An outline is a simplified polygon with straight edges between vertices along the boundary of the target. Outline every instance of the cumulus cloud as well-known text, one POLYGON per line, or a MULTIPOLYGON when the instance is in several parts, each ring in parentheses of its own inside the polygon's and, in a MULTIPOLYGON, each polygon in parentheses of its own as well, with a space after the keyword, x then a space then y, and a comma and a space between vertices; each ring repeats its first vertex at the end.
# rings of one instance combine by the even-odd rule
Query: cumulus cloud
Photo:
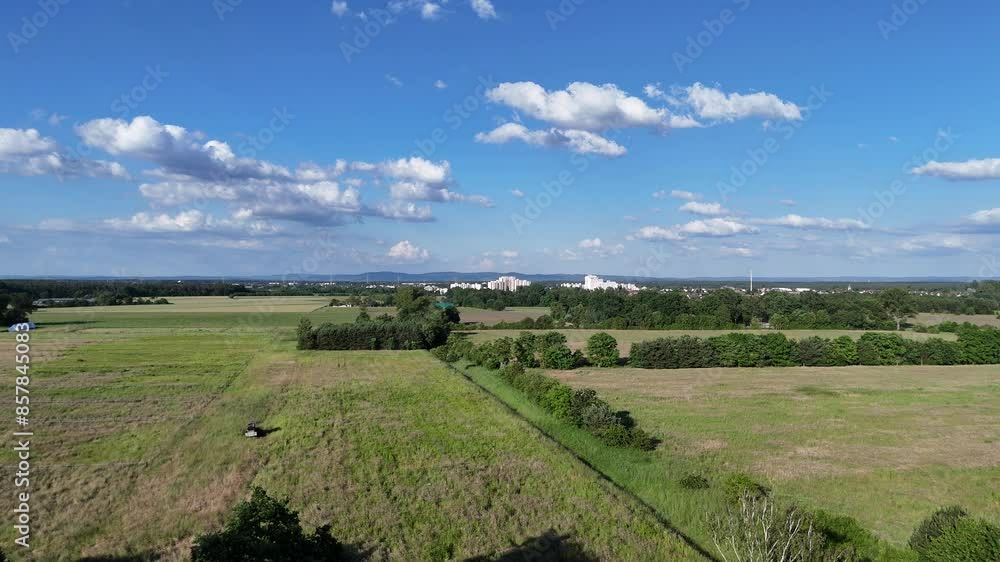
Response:
POLYGON ((349 10, 348 5, 346 1, 337 0, 333 0, 331 7, 331 12, 338 17, 342 17, 347 14, 349 10))
POLYGON ((756 257, 760 255, 756 250, 746 246, 728 246, 722 245, 719 250, 722 255, 731 256, 750 258, 751 257, 756 257))
POLYGON ((525 193, 521 190, 516 188, 509 191, 515 197, 519 198, 523 198, 525 197, 525 193))
POLYGON ((414 181, 435 185, 445 184, 451 181, 451 169, 449 161, 433 162, 416 156, 383 162, 375 168, 382 174, 395 179, 414 181))
POLYGON ((797 201, 790 199, 783 199, 779 201, 782 205, 793 207, 797 205, 797 201))
POLYGON ((399 201, 392 201, 379 203, 375 206, 373 214, 384 218, 412 222, 429 222, 434 220, 432 214, 430 207, 425 205, 421 206, 413 202, 399 201))
POLYGON ((733 121, 753 117, 768 119, 802 120, 801 109, 795 104, 781 99, 776 95, 765 92, 757 92, 749 94, 727 93, 717 88, 707 87, 700 83, 679 90, 675 100, 678 105, 691 108, 696 115, 703 119, 717 121, 733 121))
POLYGON ((420 9, 421 17, 426 20, 434 20, 439 19, 441 12, 441 6, 432 2, 425 2, 420 9))
POLYGON ((675 190, 670 191, 670 196, 676 198, 688 201, 695 201, 700 199, 702 195, 693 192, 682 190, 675 190))
POLYGON ((987 159, 969 160, 961 162, 944 162, 932 161, 912 169, 911 173, 917 175, 941 177, 951 180, 981 180, 1000 179, 1000 157, 987 159))
POLYGON ((112 161, 87 159, 76 157, 62 147, 53 139, 43 136, 35 129, 22 129, 0 128, 0 173, 6 173, 27 176, 55 175, 61 178, 82 176, 108 178, 126 180, 132 178, 122 164, 112 161))
POLYGON ((442 90, 447 88, 448 84, 442 80, 438 79, 433 84, 436 89, 442 90))
POLYGON ((495 8, 490 0, 470 0, 470 5, 479 18, 484 19, 493 19, 497 18, 497 14, 495 8))
POLYGON ((427 250, 413 244, 408 240, 403 240, 393 245, 388 251, 386 257, 398 262, 423 262, 429 260, 430 254, 427 250))
POLYGON ((670 114, 666 109, 650 107, 640 98, 629 95, 614 84, 597 85, 585 82, 573 82, 564 90, 547 91, 541 86, 533 82, 506 82, 487 92, 488 100, 506 105, 534 118, 547 122, 564 129, 574 129, 599 132, 614 129, 636 127, 664 130, 670 126, 670 114))
POLYGON ((578 242, 577 248, 584 252, 597 257, 604 258, 624 253, 625 247, 621 244, 608 244, 596 237, 589 239, 584 239, 578 242))
POLYGON ((966 217, 967 221, 973 224, 993 224, 1000 225, 1000 208, 993 208, 991 209, 987 209, 974 212, 966 217))
POLYGON ((625 148, 612 141, 592 132, 581 130, 551 128, 547 130, 531 130, 519 123, 506 123, 486 133, 477 133, 474 138, 477 142, 491 144, 504 144, 517 140, 536 146, 555 147, 565 147, 574 152, 582 154, 597 154, 610 157, 616 157, 625 154, 625 148))
POLYGON ((731 212, 724 208, 721 204, 695 201, 689 201, 679 208, 680 211, 695 214, 714 216, 729 214, 731 212))
POLYGON ((743 234, 754 234, 760 231, 757 228, 732 217, 697 220, 669 227, 651 226, 642 227, 632 234, 634 239, 649 240, 682 240, 689 236, 702 237, 725 237, 743 234))
POLYGON ((278 231, 277 227, 265 221, 255 220, 250 220, 245 216, 229 218, 217 218, 210 214, 197 210, 186 210, 175 215, 140 212, 127 219, 108 219, 103 222, 105 226, 114 230, 159 233, 178 233, 213 232, 251 234, 271 234, 278 231))
POLYGON ((757 224, 802 229, 837 230, 866 230, 870 226, 860 220, 845 218, 833 219, 818 217, 806 217, 794 214, 789 214, 782 217, 770 219, 758 219, 754 221, 757 224))
POLYGON ((493 202, 489 198, 479 195, 467 195, 455 192, 444 187, 436 187, 420 182, 411 182, 398 182, 389 187, 391 196, 395 199, 428 201, 449 202, 465 202, 487 207, 493 207, 493 202))

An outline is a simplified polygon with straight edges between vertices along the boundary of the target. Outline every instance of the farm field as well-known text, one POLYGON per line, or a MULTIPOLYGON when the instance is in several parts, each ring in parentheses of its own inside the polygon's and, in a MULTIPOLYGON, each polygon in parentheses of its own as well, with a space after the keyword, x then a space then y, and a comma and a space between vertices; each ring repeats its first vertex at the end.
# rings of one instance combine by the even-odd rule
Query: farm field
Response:
POLYGON ((535 319, 539 317, 550 313, 549 307, 508 307, 502 311, 498 311, 467 307, 459 307, 459 311, 462 323, 480 323, 488 325, 494 324, 500 322, 514 322, 529 318, 535 319))
MULTIPOLYGON (((334 535, 371 560, 445 560, 500 556, 522 543, 551 544, 555 538, 602 560, 699 560, 700 556, 661 524, 654 515, 427 352, 298 352, 288 335, 179 331, 167 335, 152 327, 135 331, 111 327, 70 331, 58 328, 33 332, 32 425, 40 430, 33 441, 34 533, 33 560, 157 556, 162 560, 183 560, 195 534, 220 526, 226 513, 255 483, 292 502, 307 529, 330 522, 334 535), (265 439, 248 440, 240 434, 249 419, 272 431, 265 439)), ((12 334, 1 337, 0 360, 11 365, 12 334)), ((8 447, 0 456, 8 472, 14 460, 8 447)), ((2 479, 0 494, 13 494, 12 481, 2 479)), ((0 538, 9 545, 13 530, 4 525, 0 538)))
MULTIPOLYGON (((648 432, 665 439, 653 462, 619 469, 635 471, 632 489, 685 528, 684 500, 676 497, 660 499, 657 480, 668 488, 687 471, 706 474, 746 472, 772 487, 776 495, 809 507, 853 517, 895 545, 903 545, 918 522, 939 506, 960 504, 975 514, 1000 523, 1000 370, 995 366, 909 367, 851 367, 647 370, 641 369, 585 369, 547 372, 575 388, 593 388, 615 407, 629 411, 648 432)), ((702 492, 680 491, 688 497, 702 492)))
POLYGON ((972 324, 984 326, 1000 326, 1000 319, 995 315, 978 314, 974 315, 953 314, 939 313, 919 313, 911 322, 928 326, 939 324, 947 321, 959 323, 959 324, 967 322, 972 324))
MULTIPOLYGON (((633 343, 664 337, 688 335, 705 338, 734 332, 730 330, 610 330, 588 329, 561 329, 555 330, 566 335, 568 344, 571 349, 584 349, 588 338, 597 332, 607 332, 617 340, 621 357, 627 357, 633 343)), ((865 331, 843 330, 784 330, 783 332, 788 338, 798 339, 816 336, 827 338, 834 338, 845 335, 857 339, 865 331)), ((503 337, 517 338, 522 330, 482 330, 466 332, 475 344, 503 337)), ((905 331, 891 333, 898 333, 904 337, 920 340, 936 337, 948 340, 954 340, 958 337, 952 333, 931 334, 905 331)), ((740 330, 739 333, 773 333, 773 330, 740 330)))

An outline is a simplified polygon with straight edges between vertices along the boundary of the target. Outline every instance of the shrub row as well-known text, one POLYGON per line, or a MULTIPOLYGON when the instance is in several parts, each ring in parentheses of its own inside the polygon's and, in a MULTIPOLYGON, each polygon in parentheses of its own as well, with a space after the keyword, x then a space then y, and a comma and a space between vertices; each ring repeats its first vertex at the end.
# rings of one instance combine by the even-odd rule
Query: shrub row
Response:
POLYGON ((576 390, 537 371, 529 371, 525 367, 538 366, 557 369, 570 368, 585 361, 580 351, 571 352, 565 343, 565 336, 555 331, 539 335, 523 332, 517 339, 502 338, 476 346, 457 334, 450 335, 446 344, 433 350, 434 355, 448 363, 466 359, 475 364, 498 372, 499 376, 549 413, 589 432, 609 446, 652 450, 658 442, 637 426, 627 412, 616 412, 592 390, 576 390))
POLYGON ((707 338, 687 336, 663 338, 632 344, 629 361, 633 367, 666 369, 679 368, 800 366, 992 364, 1000 363, 1000 329, 976 327, 960 330, 958 341, 946 341, 939 338, 931 338, 924 341, 905 339, 897 334, 867 332, 856 341, 847 336, 830 339, 813 336, 796 341, 788 339, 783 333, 756 334, 734 333, 707 338))
POLYGON ((448 325, 433 321, 396 320, 364 322, 352 324, 338 324, 326 323, 314 329, 308 319, 302 319, 298 329, 298 349, 344 350, 388 350, 431 349, 445 343, 449 333, 448 325))

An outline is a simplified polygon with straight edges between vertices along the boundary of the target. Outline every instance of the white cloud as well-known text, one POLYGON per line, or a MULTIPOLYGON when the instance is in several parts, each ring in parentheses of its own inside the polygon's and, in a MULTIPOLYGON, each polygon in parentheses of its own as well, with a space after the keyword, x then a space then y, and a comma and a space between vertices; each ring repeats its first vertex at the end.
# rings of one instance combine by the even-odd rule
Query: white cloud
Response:
POLYGON ((760 253, 751 248, 746 246, 720 246, 720 252, 722 255, 742 257, 746 257, 746 258, 759 256, 760 253))
POLYGON ((921 166, 913 168, 910 172, 916 175, 933 176, 941 177, 952 180, 977 180, 1000 179, 1000 157, 987 159, 969 160, 962 162, 945 162, 931 161, 921 166))
POLYGON ((681 240, 684 238, 675 228, 666 228, 658 226, 645 226, 637 230, 633 235, 633 238, 645 240, 681 240))
POLYGON ((470 5, 477 15, 482 19, 493 19, 497 18, 497 14, 491 0, 470 0, 470 5))
POLYGON ((530 116, 561 128, 591 131, 603 131, 616 128, 641 127, 662 130, 670 125, 669 112, 665 109, 654 109, 639 98, 629 95, 613 84, 597 85, 585 82, 573 82, 564 90, 547 91, 541 86, 533 82, 506 82, 487 92, 488 99, 509 106, 530 116))
POLYGON ((132 177, 120 163, 103 160, 93 160, 74 157, 60 146, 55 140, 43 136, 35 129, 20 129, 0 128, 0 172, 26 176, 55 175, 61 178, 78 176, 103 177, 126 180, 132 177))
POLYGON ((910 238, 899 243, 898 248, 903 251, 908 253, 928 255, 942 255, 959 253, 970 249, 971 242, 965 237, 953 234, 934 234, 910 238))
POLYGON ((991 208, 993 209, 988 209, 977 211, 967 216, 966 219, 969 223, 980 225, 1000 225, 1000 208, 991 208))
POLYGON ((432 2, 425 2, 420 9, 421 17, 426 20, 434 20, 439 19, 441 10, 441 6, 432 2))
POLYGON ((731 121, 753 117, 769 119, 796 120, 802 119, 800 108, 793 103, 782 100, 774 94, 759 92, 750 94, 726 93, 717 88, 707 87, 698 82, 679 91, 677 102, 684 106, 692 108, 696 115, 704 119, 720 121, 731 121))
POLYGON ((664 190, 659 190, 651 194, 654 199, 665 199, 668 195, 668 193, 664 190))
POLYGON ((713 219, 696 220, 679 226, 678 229, 682 234, 686 234, 698 236, 730 236, 738 234, 751 233, 755 233, 759 230, 754 227, 741 222, 733 218, 711 218, 713 219))
POLYGON ((64 120, 68 119, 68 116, 59 114, 53 111, 48 117, 47 121, 51 126, 58 127, 64 120))
POLYGON ((522 190, 514 188, 509 192, 515 197, 520 198, 524 198, 525 194, 522 190))
POLYGON ((376 167, 379 172, 394 179, 420 182, 435 185, 447 184, 451 179, 451 167, 448 161, 433 162, 417 156, 383 162, 376 167))
POLYGON ((338 17, 342 17, 347 14, 349 9, 346 1, 334 0, 331 6, 331 12, 338 17))
POLYGON ((846 218, 832 219, 820 217, 805 217, 795 214, 789 214, 782 217, 771 219, 758 219, 754 221, 757 224, 803 229, 838 230, 867 230, 869 226, 860 220, 846 218))
POLYGON ((696 214, 712 216, 718 216, 728 214, 731 212, 718 203, 711 203, 695 201, 689 201, 679 208, 680 211, 696 214))
POLYGON ((256 220, 246 220, 245 214, 242 218, 220 219, 198 210, 186 210, 175 215, 163 214, 137 213, 127 219, 108 219, 104 221, 104 225, 114 230, 156 233, 223 232, 249 234, 270 234, 278 231, 277 227, 264 221, 256 220))
POLYGON ((783 205, 792 207, 797 205, 797 201, 790 199, 783 199, 779 201, 782 205, 783 205))
POLYGON ((377 203, 374 215, 390 219, 413 222, 428 222, 433 220, 431 210, 429 206, 420 206, 412 202, 398 201, 377 203))
POLYGON ((0 235, 0 244, 6 244, 10 243, 10 239, 8 236, 4 235, 0 235))
POLYGON ((413 244, 408 240, 402 240, 391 247, 387 253, 388 258, 401 262, 422 262, 428 260, 430 256, 428 251, 413 244))
POLYGON ((444 187, 434 187, 425 183, 424 182, 398 182, 390 186, 390 194, 395 199, 447 202, 466 202, 486 207, 492 207, 493 203, 489 198, 479 195, 466 195, 452 191, 444 187))
POLYGON ((391 74, 387 73, 384 76, 385 80, 389 82, 392 85, 398 88, 403 86, 403 82, 397 77, 391 74))
POLYGON ((621 244, 608 244, 604 242, 599 238, 595 237, 590 239, 584 239, 578 242, 577 247, 580 250, 596 257, 605 258, 624 253, 625 247, 621 244))
POLYGON ((702 195, 693 192, 682 190, 675 190, 670 191, 670 196, 676 198, 688 201, 695 201, 700 199, 702 195))
POLYGON ((625 154, 626 150, 615 142, 588 131, 571 129, 530 130, 520 123, 506 123, 487 133, 477 133, 474 138, 476 142, 492 144, 505 144, 517 139, 533 146, 559 147, 565 147, 574 152, 582 154, 597 154, 610 157, 616 157, 625 154))
POLYGON ((438 79, 433 84, 436 89, 442 90, 447 88, 448 84, 442 80, 438 79))

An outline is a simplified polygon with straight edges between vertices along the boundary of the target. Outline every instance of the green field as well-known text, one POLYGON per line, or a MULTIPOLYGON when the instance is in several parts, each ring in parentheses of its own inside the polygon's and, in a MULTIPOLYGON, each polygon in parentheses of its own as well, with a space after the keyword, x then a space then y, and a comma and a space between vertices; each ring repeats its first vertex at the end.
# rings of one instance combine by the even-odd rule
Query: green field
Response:
MULTIPOLYGON (((294 350, 291 328, 258 334, 200 329, 220 326, 219 316, 246 312, 203 312, 201 321, 170 329, 170 320, 161 315, 134 329, 121 325, 121 311, 97 314, 98 325, 59 325, 33 332, 32 392, 34 539, 31 560, 185 559, 194 534, 220 526, 226 513, 255 483, 292 502, 307 528, 330 522, 334 535, 371 560, 459 560, 483 556, 493 560, 524 542, 545 547, 556 537, 596 558, 612 560, 697 560, 702 558, 650 512, 474 385, 425 352, 301 352, 294 350), (248 440, 240 434, 248 419, 274 431, 264 439, 248 440)), ((12 334, 0 338, 0 361, 11 366, 12 334)), ((3 471, 14 471, 12 451, 4 448, 3 471)), ((13 530, 8 524, 0 527, 0 540, 11 545, 13 530)), ((0 496, 13 497, 12 480, 0 481, 0 496)))
MULTIPOLYGON (((609 330, 587 329, 561 329, 555 330, 566 335, 569 347, 573 349, 584 349, 588 338, 599 331, 611 334, 617 340, 621 357, 627 357, 633 343, 664 337, 687 335, 705 338, 729 333, 733 330, 609 330)), ((798 339, 816 336, 827 338, 834 338, 846 335, 856 339, 865 331, 843 330, 783 330, 784 335, 792 339, 798 339)), ((503 337, 517 338, 521 330, 482 330, 466 332, 475 344, 503 337)), ((907 331, 897 332, 904 337, 922 340, 933 337, 937 337, 948 340, 954 340, 958 337, 952 333, 930 334, 907 331)), ((773 330, 741 330, 740 333, 773 333, 773 330)))
MULTIPOLYGON (((673 497, 660 498, 660 483, 668 490, 686 471, 718 475, 730 472, 748 472, 772 487, 777 495, 806 506, 851 516, 892 543, 902 545, 920 520, 941 505, 961 504, 974 513, 1000 523, 1000 370, 995 366, 878 367, 644 370, 640 369, 583 369, 549 373, 574 387, 594 388, 615 407, 630 411, 643 428, 665 439, 652 463, 635 462, 634 490, 676 520, 687 518, 682 502, 673 497)), ((680 491, 689 497, 700 492, 680 491)))

